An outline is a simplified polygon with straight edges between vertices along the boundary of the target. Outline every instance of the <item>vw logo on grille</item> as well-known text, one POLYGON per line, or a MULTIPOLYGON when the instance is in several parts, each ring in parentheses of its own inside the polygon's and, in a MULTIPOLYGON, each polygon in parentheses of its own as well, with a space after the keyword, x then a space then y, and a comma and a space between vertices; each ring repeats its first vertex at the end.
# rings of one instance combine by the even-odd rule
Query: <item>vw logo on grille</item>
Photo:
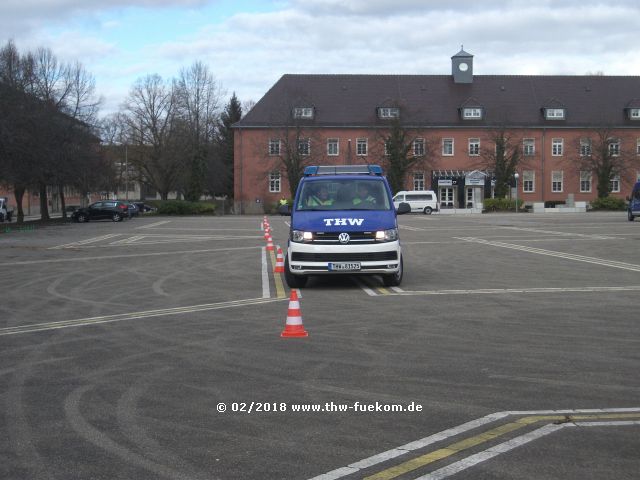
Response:
POLYGON ((338 237, 339 242, 343 244, 347 244, 350 240, 350 237, 348 233, 341 233, 338 237))

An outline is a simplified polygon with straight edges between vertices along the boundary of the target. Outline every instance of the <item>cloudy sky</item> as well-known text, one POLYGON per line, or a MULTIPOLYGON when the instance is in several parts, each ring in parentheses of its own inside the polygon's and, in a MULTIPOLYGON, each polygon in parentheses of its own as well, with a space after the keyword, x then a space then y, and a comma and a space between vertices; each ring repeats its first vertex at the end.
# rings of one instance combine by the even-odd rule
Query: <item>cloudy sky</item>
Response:
POLYGON ((170 78, 197 60, 207 63, 228 96, 235 90, 241 102, 258 100, 283 73, 365 73, 450 74, 450 59, 461 47, 474 55, 474 74, 582 74, 601 71, 608 75, 640 75, 640 42, 638 38, 640 3, 636 0, 510 0, 239 0, 0 0, 0 39, 3 44, 11 38, 22 52, 42 46, 50 48, 61 60, 81 62, 96 79, 98 93, 104 98, 103 113, 116 112, 136 78, 153 73, 170 78))

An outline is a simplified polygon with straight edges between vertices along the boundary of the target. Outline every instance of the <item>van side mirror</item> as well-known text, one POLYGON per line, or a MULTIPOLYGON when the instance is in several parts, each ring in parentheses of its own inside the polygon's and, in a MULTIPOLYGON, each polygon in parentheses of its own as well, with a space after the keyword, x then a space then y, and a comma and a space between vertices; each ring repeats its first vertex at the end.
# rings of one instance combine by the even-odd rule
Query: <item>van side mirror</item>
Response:
POLYGON ((291 208, 288 204, 286 205, 280 205, 278 208, 278 213, 283 216, 291 216, 291 208))
POLYGON ((409 213, 411 212, 411 208, 409 204, 405 202, 401 202, 396 210, 396 213, 400 215, 403 214, 409 213))

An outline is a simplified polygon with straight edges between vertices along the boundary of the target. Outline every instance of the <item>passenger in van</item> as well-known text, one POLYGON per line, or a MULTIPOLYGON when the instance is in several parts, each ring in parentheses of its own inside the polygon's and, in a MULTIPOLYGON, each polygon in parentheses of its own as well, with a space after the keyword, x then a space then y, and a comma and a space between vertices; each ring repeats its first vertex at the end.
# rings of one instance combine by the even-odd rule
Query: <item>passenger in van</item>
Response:
POLYGON ((363 205, 361 206, 376 205, 376 199, 369 193, 369 189, 366 183, 360 183, 357 188, 356 197, 352 200, 353 205, 363 205))
POLYGON ((328 188, 325 186, 320 186, 315 194, 311 195, 307 200, 307 206, 311 207, 322 206, 329 206, 333 204, 333 200, 334 199, 330 198, 328 188))

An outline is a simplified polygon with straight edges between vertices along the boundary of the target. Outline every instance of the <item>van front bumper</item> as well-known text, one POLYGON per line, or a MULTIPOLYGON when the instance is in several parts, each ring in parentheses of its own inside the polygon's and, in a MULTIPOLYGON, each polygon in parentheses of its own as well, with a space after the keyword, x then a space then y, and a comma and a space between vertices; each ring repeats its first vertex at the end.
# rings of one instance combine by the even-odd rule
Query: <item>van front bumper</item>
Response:
POLYGON ((375 244, 357 245, 321 245, 290 242, 287 254, 290 272, 295 275, 349 274, 394 274, 398 272, 402 253, 399 241, 375 244), (360 268, 356 270, 338 270, 329 268, 329 264, 359 264, 360 268))

